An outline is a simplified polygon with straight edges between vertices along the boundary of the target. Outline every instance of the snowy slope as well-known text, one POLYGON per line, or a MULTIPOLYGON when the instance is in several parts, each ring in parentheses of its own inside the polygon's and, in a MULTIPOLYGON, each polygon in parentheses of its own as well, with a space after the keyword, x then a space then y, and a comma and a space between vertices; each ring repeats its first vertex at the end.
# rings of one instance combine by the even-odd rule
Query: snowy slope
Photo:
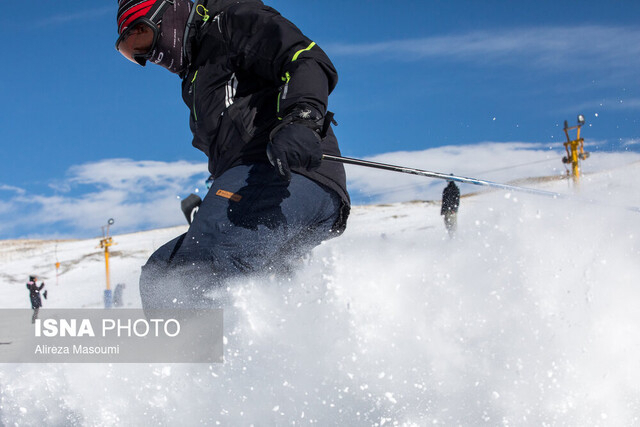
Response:
MULTIPOLYGON (((438 203, 421 202, 355 207, 345 236, 322 244, 294 278, 287 281, 248 279, 229 285, 225 313, 225 364, 127 365, 0 365, 0 424, 15 425, 517 425, 632 425, 640 423, 640 334, 639 285, 640 269, 640 214, 620 208, 497 191, 485 192, 462 199, 457 239, 450 240, 444 231, 438 203)), ((82 241, 0 241, 0 291, 2 307, 28 307, 28 295, 24 286, 28 273, 40 273, 52 293, 45 307, 100 307, 104 282, 104 264, 97 239, 82 241), (62 266, 59 284, 55 285, 56 252, 62 266)), ((186 229, 179 227, 113 237, 112 283, 126 282, 125 304, 135 308, 141 303, 134 290, 140 266, 153 249, 186 229)), ((585 175, 578 196, 614 205, 640 206, 640 164, 634 163, 585 175)), ((550 191, 569 192, 566 180, 527 184, 550 191)))
MULTIPOLYGON (((0 265, 1 273, 0 287, 3 297, 0 307, 7 308, 30 307, 25 285, 30 274, 37 274, 40 281, 44 281, 51 297, 47 302, 46 307, 55 308, 96 308, 103 307, 102 292, 106 287, 105 261, 103 251, 100 247, 101 236, 94 239, 80 241, 12 240, 0 242, 0 265), (56 262, 60 262, 60 268, 56 277, 56 262)), ((135 307, 141 306, 137 291, 133 289, 137 284, 141 266, 153 251, 170 239, 186 231, 186 226, 136 233, 113 237, 115 245, 110 248, 110 268, 112 289, 118 282, 130 286, 128 306, 135 307)))

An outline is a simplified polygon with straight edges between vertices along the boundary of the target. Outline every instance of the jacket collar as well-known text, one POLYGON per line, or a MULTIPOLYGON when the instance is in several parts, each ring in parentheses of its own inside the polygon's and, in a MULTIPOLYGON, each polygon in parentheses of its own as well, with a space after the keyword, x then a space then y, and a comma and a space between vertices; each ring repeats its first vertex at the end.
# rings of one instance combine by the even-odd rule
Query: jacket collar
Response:
POLYGON ((245 3, 254 3, 263 4, 262 0, 196 0, 193 7, 186 25, 185 33, 183 41, 183 46, 188 66, 188 69, 192 67, 197 56, 196 50, 198 46, 198 41, 202 35, 200 33, 204 23, 203 8, 205 9, 210 21, 223 10, 234 4, 245 3))

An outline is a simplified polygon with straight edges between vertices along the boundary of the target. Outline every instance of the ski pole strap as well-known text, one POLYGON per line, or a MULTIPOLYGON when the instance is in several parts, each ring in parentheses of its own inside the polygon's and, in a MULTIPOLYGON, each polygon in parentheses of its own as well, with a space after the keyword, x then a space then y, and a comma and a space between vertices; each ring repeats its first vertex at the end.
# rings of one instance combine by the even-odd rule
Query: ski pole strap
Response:
POLYGON ((322 129, 320 135, 323 140, 326 136, 328 131, 331 125, 337 126, 339 124, 335 121, 334 117, 334 113, 330 111, 327 111, 326 115, 325 115, 322 129))

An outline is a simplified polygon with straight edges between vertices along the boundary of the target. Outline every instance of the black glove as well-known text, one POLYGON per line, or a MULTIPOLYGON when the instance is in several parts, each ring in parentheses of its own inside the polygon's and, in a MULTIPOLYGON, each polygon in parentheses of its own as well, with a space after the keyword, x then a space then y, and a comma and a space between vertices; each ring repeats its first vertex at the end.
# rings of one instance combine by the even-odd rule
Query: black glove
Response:
POLYGON ((321 116, 312 107, 304 107, 295 109, 283 119, 282 123, 273 130, 270 136, 270 141, 267 146, 267 155, 271 163, 282 177, 288 181, 291 179, 291 168, 303 168, 310 170, 318 168, 321 164, 323 152, 320 144, 321 140, 320 133, 323 121, 321 116))

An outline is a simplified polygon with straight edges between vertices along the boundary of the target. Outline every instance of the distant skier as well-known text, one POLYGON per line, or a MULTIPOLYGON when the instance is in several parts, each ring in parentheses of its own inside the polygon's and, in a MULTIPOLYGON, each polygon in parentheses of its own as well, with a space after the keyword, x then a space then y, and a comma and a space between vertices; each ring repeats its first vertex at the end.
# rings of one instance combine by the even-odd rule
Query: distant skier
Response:
MULTIPOLYGON (((30 300, 32 308, 34 311, 32 317, 32 323, 35 323, 36 318, 37 320, 39 310, 42 305, 42 301, 40 295, 41 290, 44 288, 45 284, 43 281, 39 286, 37 283, 37 277, 33 275, 29 276, 29 281, 26 286, 30 293, 30 300)), ((43 294, 46 300, 47 291, 46 290, 43 294)))
POLYGON ((453 181, 450 181, 443 191, 442 196, 442 202, 441 213, 444 217, 445 226, 451 238, 454 237, 457 227, 457 214, 459 206, 460 196, 460 191, 453 181))
POLYGON ((283 271, 297 258, 325 240, 340 235, 345 228, 350 205, 344 168, 340 163, 322 162, 323 154, 340 155, 337 139, 331 129, 332 115, 327 109, 329 95, 337 84, 337 72, 324 51, 277 11, 257 0, 197 0, 194 5, 190 0, 118 0, 116 49, 128 60, 143 66, 148 62, 161 66, 182 78, 182 97, 190 111, 190 125, 193 135, 192 145, 209 156, 209 170, 214 180, 187 232, 158 249, 141 269, 140 290, 144 309, 209 305, 204 295, 207 291, 224 285, 225 280, 251 273, 283 271))

